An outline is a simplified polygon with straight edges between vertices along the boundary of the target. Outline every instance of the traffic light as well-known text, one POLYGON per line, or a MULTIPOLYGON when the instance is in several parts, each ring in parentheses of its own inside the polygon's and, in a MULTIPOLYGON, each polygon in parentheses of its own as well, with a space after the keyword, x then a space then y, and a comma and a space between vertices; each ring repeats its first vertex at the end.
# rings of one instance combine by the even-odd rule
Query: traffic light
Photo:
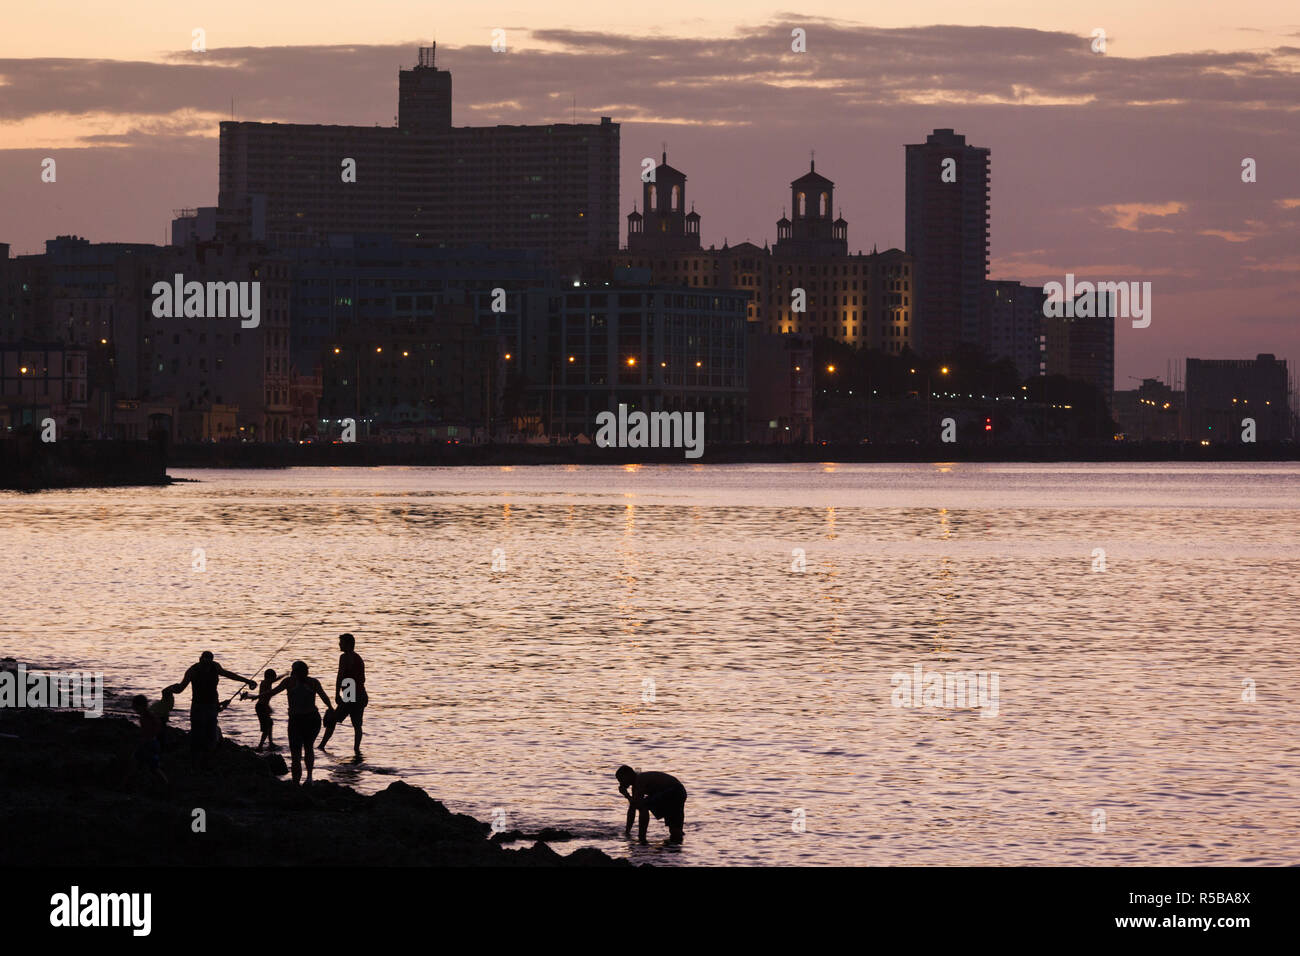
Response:
POLYGON ((993 426, 991 417, 986 417, 984 424, 984 430, 987 432, 992 432, 993 426))

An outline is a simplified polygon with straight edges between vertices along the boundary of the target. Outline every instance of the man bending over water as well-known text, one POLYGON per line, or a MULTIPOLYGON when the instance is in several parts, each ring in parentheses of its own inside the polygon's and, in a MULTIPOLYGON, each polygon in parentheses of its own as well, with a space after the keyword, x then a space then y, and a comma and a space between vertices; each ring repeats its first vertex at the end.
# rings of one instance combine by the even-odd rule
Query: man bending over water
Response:
POLYGON ((684 807, 687 796, 685 788, 677 778, 664 772, 650 771, 639 773, 624 764, 616 772, 620 792, 629 802, 624 834, 629 836, 636 813, 640 813, 638 840, 645 845, 649 815, 653 814, 658 819, 662 818, 670 831, 669 843, 679 844, 683 841, 684 807))

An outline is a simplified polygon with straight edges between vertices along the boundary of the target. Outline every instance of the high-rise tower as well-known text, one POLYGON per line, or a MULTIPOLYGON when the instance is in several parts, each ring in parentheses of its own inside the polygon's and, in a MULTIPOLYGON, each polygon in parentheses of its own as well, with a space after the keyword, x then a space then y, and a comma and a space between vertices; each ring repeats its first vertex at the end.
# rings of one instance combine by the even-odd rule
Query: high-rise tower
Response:
POLYGON ((950 355, 961 342, 980 342, 980 304, 989 261, 989 193, 990 149, 966 145, 966 138, 950 129, 935 129, 924 144, 906 145, 906 251, 915 257, 914 348, 933 359, 950 355))
POLYGON ((434 66, 434 47, 421 48, 417 66, 400 71, 398 126, 340 126, 316 124, 221 122, 218 216, 232 234, 257 235, 282 248, 316 246, 334 234, 387 234, 404 244, 455 247, 485 245, 500 249, 542 250, 548 263, 569 267, 618 248, 619 126, 606 116, 597 123, 550 123, 543 125, 451 126, 451 73, 434 66))
POLYGON ((399 71, 399 99, 398 124, 400 128, 414 132, 443 132, 452 126, 452 81, 450 72, 434 67, 436 44, 419 48, 418 64, 412 69, 399 71))

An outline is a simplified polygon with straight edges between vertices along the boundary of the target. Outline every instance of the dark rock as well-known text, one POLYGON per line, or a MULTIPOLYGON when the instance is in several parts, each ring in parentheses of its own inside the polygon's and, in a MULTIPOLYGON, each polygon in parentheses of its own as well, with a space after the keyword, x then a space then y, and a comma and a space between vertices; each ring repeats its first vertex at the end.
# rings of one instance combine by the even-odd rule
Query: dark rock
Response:
POLYGON ((268 754, 263 758, 271 773, 277 776, 282 776, 287 775, 291 770, 284 759, 280 754, 272 752, 268 754))
POLYGON ((490 826, 471 817, 453 813, 423 790, 397 780, 372 797, 325 780, 301 788, 282 778, 288 769, 280 754, 260 754, 226 739, 214 750, 207 768, 192 764, 187 734, 173 726, 165 730, 162 766, 171 783, 166 785, 136 766, 132 756, 138 731, 133 721, 115 717, 88 719, 78 713, 0 709, 0 735, 0 758, 0 816, 5 833, 0 842, 0 866, 25 865, 35 858, 54 865, 200 866, 253 865, 630 866, 590 847, 564 857, 540 841, 567 839, 566 831, 549 829, 512 838, 537 840, 529 849, 505 850, 500 844, 510 833, 488 840, 490 826), (206 832, 193 832, 194 810, 206 814, 206 832))
POLYGON ((566 830, 547 827, 535 834, 531 834, 515 829, 494 834, 491 838, 494 842, 502 844, 515 842, 523 840, 532 840, 546 842, 561 842, 576 839, 576 835, 566 830))

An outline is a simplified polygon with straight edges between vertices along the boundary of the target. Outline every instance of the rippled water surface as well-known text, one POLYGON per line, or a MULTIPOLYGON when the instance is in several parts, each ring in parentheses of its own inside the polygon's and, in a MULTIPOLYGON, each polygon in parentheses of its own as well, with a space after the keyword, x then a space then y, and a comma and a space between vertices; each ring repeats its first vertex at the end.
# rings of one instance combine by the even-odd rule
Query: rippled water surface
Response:
MULTIPOLYGON (((165 488, 0 494, 0 562, 9 610, 0 654, 101 668, 109 685, 153 695, 210 647, 226 668, 249 673, 300 625, 310 622, 273 663, 282 673, 298 657, 331 684, 340 631, 355 633, 368 670, 367 747, 361 768, 348 764, 349 727, 320 768, 328 777, 372 791, 399 777, 426 788, 453 809, 521 828, 568 827, 609 852, 663 864, 1297 864, 1300 697, 1300 467, 1292 465, 824 465, 302 469, 286 471, 174 471, 197 482, 165 488), (630 847, 621 837, 624 807, 611 773, 622 762, 678 774, 690 792, 684 848, 657 846, 667 831, 653 821, 649 848, 630 847), (998 708, 893 706, 891 676, 920 664, 926 672, 988 671, 998 674, 998 708), (193 571, 194 548, 203 548, 207 571, 193 571)), ((225 732, 248 744, 258 737, 251 705, 242 703, 223 718, 225 732)))

